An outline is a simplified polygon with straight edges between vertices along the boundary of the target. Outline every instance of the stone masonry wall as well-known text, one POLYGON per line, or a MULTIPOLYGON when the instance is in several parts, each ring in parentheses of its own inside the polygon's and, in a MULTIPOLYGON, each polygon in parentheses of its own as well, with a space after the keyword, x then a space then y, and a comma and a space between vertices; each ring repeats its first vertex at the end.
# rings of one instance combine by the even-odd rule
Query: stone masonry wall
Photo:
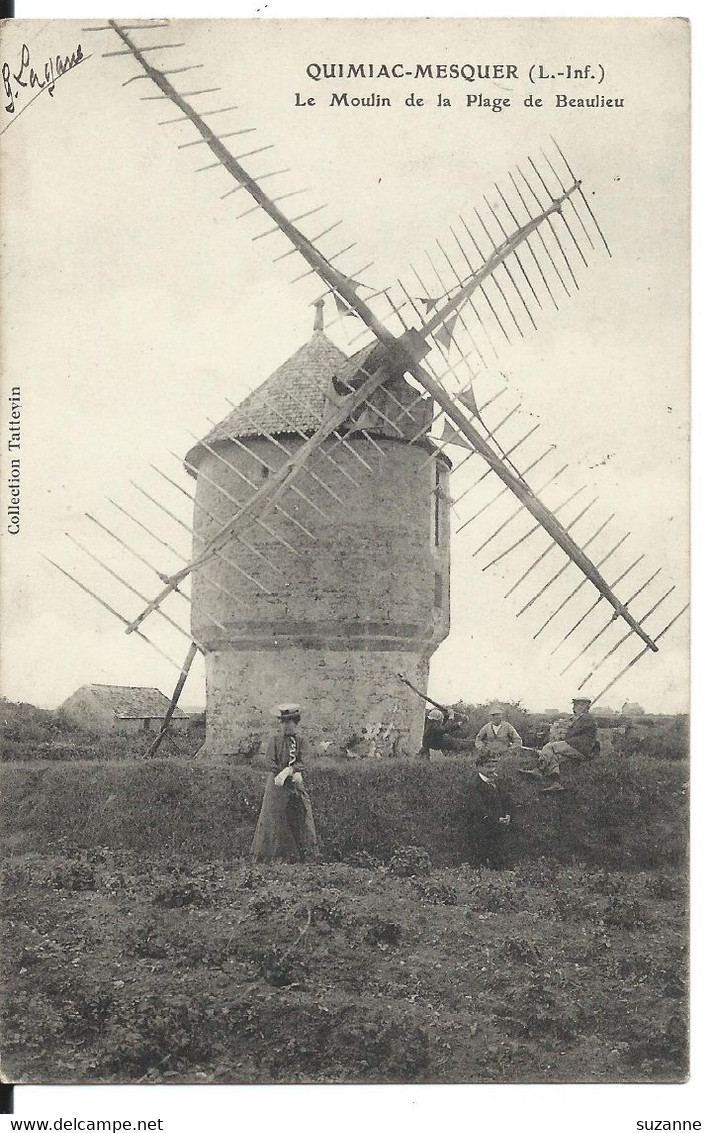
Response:
POLYGON ((316 751, 328 754, 329 746, 341 755, 347 746, 358 755, 368 755, 372 739, 384 754, 414 754, 421 745, 425 705, 398 680, 397 673, 402 672, 421 689, 427 684, 428 662, 417 654, 402 652, 308 649, 285 646, 272 651, 213 652, 206 655, 207 704, 206 709, 206 737, 201 756, 248 754, 250 736, 265 739, 278 727, 270 709, 278 702, 295 701, 302 707, 302 730, 316 751))
MULTIPOLYGON (((311 503, 292 491, 279 501, 286 515, 272 507, 264 528, 251 523, 242 543, 234 542, 194 575, 192 631, 206 656, 207 705, 205 754, 229 754, 245 733, 271 726, 267 710, 281 699, 304 701, 316 731, 324 735, 388 720, 403 734, 405 748, 417 750, 422 730, 423 705, 394 675, 403 670, 420 688, 426 687, 428 658, 449 631, 449 541, 446 463, 439 461, 439 505, 434 462, 425 448, 379 437, 382 457, 365 437, 352 436, 348 442, 371 471, 339 445, 312 466, 318 480, 303 474, 297 485, 311 503)), ((196 495, 193 548, 196 555, 219 528, 287 456, 266 438, 244 440, 247 451, 230 442, 222 442, 201 460, 196 495)), ((279 442, 292 452, 299 442, 280 436, 279 442)))

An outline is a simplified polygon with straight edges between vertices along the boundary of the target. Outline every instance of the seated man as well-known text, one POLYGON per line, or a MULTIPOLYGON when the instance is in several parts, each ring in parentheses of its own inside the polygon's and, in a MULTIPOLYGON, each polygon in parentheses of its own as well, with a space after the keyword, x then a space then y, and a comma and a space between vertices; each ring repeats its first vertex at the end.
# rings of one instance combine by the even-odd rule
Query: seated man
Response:
POLYGON ((477 752, 477 764, 485 773, 494 771, 501 755, 511 750, 521 749, 522 745, 521 738, 512 725, 504 719, 503 708, 498 704, 493 704, 489 711, 489 720, 479 731, 475 740, 475 745, 477 752))
MULTIPOLYGON (((417 754, 420 758, 430 759, 430 750, 454 752, 471 751, 477 746, 477 740, 457 736, 452 734, 468 719, 453 711, 433 707, 427 714, 421 749, 417 754)), ((478 769, 475 785, 475 790, 481 802, 483 811, 482 820, 486 827, 493 823, 507 826, 511 820, 499 790, 490 753, 490 762, 486 762, 486 772, 478 769)))
POLYGON ((417 754, 419 758, 429 759, 431 750, 452 752, 471 750, 474 745, 474 741, 463 737, 459 737, 453 734, 467 719, 454 711, 438 708, 432 708, 427 713, 421 747, 417 754))
POLYGON ((543 792, 554 792, 564 790, 559 780, 562 760, 578 763, 592 758, 600 752, 596 722, 590 714, 591 699, 586 698, 573 698, 573 717, 565 731, 563 739, 550 741, 543 747, 538 756, 538 769, 520 769, 521 773, 538 776, 542 773, 546 781, 543 792))

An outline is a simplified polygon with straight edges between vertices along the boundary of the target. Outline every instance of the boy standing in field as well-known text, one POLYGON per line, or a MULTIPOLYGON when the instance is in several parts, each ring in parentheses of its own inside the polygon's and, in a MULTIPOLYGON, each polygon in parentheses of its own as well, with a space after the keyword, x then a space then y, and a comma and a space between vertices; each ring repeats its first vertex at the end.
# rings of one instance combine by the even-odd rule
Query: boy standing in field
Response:
POLYGON ((502 755, 511 750, 520 750, 522 745, 521 738, 512 725, 504 719, 504 711, 502 705, 494 704, 490 708, 488 721, 477 734, 475 742, 477 773, 476 790, 485 811, 483 818, 486 824, 505 826, 510 824, 510 816, 497 782, 497 765, 502 755))

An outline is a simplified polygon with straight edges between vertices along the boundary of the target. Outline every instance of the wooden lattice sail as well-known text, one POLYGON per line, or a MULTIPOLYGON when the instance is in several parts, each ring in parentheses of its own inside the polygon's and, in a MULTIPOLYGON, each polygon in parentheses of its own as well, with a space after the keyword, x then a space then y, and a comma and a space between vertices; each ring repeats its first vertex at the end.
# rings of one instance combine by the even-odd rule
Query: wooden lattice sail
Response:
MULTIPOLYGON (((267 382, 203 439, 195 437, 185 465, 197 481, 192 553, 178 569, 157 570, 164 585, 150 600, 125 581, 144 606, 132 618, 114 610, 129 632, 145 634, 147 619, 168 617, 164 608, 193 576, 193 621, 187 636, 205 652, 224 707, 240 695, 249 668, 263 685, 270 680, 255 659, 269 638, 295 657, 322 635, 322 661, 340 631, 335 606, 326 627, 295 616, 295 579, 308 586, 308 573, 298 565, 324 553, 335 524, 379 508, 388 513, 395 489, 418 516, 424 499, 438 527, 436 540, 421 516, 417 536, 430 548, 428 559, 411 582, 403 578, 402 593, 418 593, 418 581, 427 578, 428 600, 402 618, 353 617, 352 633, 363 640, 362 655, 404 651, 411 676, 423 686, 428 656, 446 634, 449 521, 442 518, 444 504, 451 505, 457 529, 479 540, 473 551, 485 570, 510 562, 517 574, 507 594, 530 592, 517 616, 543 613, 533 636, 564 630, 551 651, 573 650, 562 672, 572 671, 572 682, 596 699, 641 657, 658 651, 658 642, 685 611, 661 612, 674 586, 646 606, 660 572, 635 582, 642 555, 625 563, 619 553, 631 533, 615 533, 614 515, 596 516, 596 499, 581 499, 582 487, 566 490, 567 465, 550 470, 555 446, 542 447, 537 425, 530 422, 514 438, 508 434, 521 420, 520 405, 505 406, 506 391, 492 387, 490 375, 504 344, 537 328, 537 312, 578 291, 577 272, 608 246, 582 186, 554 141, 536 161, 529 157, 467 217, 458 217, 438 245, 439 257, 412 269, 413 279, 376 292, 360 279, 365 270, 342 267, 354 244, 326 252, 324 242, 340 222, 321 224, 321 206, 304 210, 295 200, 299 191, 269 194, 263 183, 284 170, 249 173, 245 162, 271 148, 258 145, 236 155, 234 139, 248 130, 215 131, 211 119, 232 107, 196 111, 192 100, 212 88, 178 91, 186 67, 156 68, 147 54, 161 45, 137 46, 131 25, 108 21, 122 46, 106 54, 129 56, 139 69, 126 82, 142 79, 178 113, 161 124, 190 124, 197 136, 180 140, 215 158, 201 169, 222 168, 235 183, 223 196, 239 192, 253 201, 240 215, 262 211, 270 226, 253 238, 276 240, 285 245, 274 263, 304 262, 295 279, 322 280, 306 386, 267 382), (323 300, 333 300, 335 319, 353 319, 355 355, 340 358, 324 334, 323 300), (256 643, 249 666, 223 663, 237 636, 243 653, 256 643), (620 650, 637 638, 644 647, 615 674, 620 650), (522 572, 522 556, 536 545, 536 554, 522 572), (287 635, 277 632, 280 621, 293 626, 287 635), (310 237, 303 225, 320 227, 310 237)), ((390 668, 373 666, 368 681, 376 699, 390 684, 390 668)), ((339 589, 341 605, 360 583, 352 561, 339 589)), ((411 743, 417 723, 401 720, 394 709, 396 727, 411 743)), ((388 564, 371 561, 364 576, 388 578, 388 564)), ((344 690, 354 674, 354 657, 341 667, 344 690)), ((324 605, 327 585, 315 587, 324 605)), ((155 33, 165 24, 138 25, 155 33)), ((353 539, 368 547, 363 529, 353 539)), ((292 657, 284 672, 299 672, 292 657)), ((139 487, 153 505, 167 508, 139 487)), ((185 495, 185 488, 159 473, 185 495)))

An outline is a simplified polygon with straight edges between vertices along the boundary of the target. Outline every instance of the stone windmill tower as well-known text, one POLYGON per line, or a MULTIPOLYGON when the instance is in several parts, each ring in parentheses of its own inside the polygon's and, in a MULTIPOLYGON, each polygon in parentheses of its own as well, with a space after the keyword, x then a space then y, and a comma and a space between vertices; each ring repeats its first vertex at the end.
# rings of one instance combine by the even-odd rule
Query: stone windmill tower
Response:
MULTIPOLYGON (((191 633, 205 657, 207 699, 205 756, 235 753, 247 735, 263 729, 271 706, 278 700, 295 700, 304 706, 307 728, 320 740, 341 740, 365 727, 388 729, 388 746, 417 751, 422 731, 422 707, 396 678, 402 670, 422 687, 427 687, 429 659, 449 630, 449 506, 447 501, 449 461, 426 436, 432 410, 402 377, 396 374, 369 400, 369 404, 341 430, 344 442, 317 456, 306 493, 294 493, 243 541, 232 544, 221 556, 194 573, 191 633)), ((322 303, 318 303, 313 336, 186 455, 186 467, 196 479, 193 553, 198 556, 226 520, 319 428, 340 381, 356 368, 323 332, 322 303)))
MULTIPOLYGON (((236 219, 255 214, 269 225, 251 239, 270 239, 283 248, 272 263, 298 257, 301 284, 318 310, 312 338, 188 453, 185 462, 195 484, 193 526, 137 484, 144 499, 193 537, 192 553, 178 549, 123 507, 118 511, 172 556, 173 566, 134 546, 134 537, 87 516, 127 561, 160 578, 162 589, 148 598, 145 582, 72 540, 101 569, 142 604, 141 610, 116 608, 113 593, 100 593, 57 564, 59 570, 180 671, 171 703, 152 754, 166 733, 195 655, 204 653, 207 673, 207 755, 235 752, 245 734, 263 730, 268 707, 281 698, 299 699, 318 738, 342 738, 371 724, 392 729, 406 753, 420 743, 421 709, 397 680, 398 672, 425 687, 429 658, 449 631, 449 511, 474 538, 471 556, 488 556, 481 569, 512 570, 519 556, 533 556, 506 592, 523 595, 518 616, 542 618, 532 635, 561 634, 546 656, 563 649, 574 653, 559 672, 597 701, 643 657, 658 653, 661 639, 687 610, 686 604, 668 620, 670 587, 645 610, 660 569, 641 583, 636 574, 644 554, 626 563, 628 532, 616 535, 595 510, 597 496, 585 503, 565 483, 566 463, 551 471, 555 444, 541 450, 537 422, 516 438, 505 431, 519 404, 495 421, 490 408, 507 389, 489 389, 500 346, 533 327, 549 303, 555 310, 580 290, 573 267, 608 245, 581 184, 558 145, 512 170, 505 188, 457 221, 413 276, 376 289, 361 278, 368 268, 349 262, 355 243, 333 250, 329 241, 340 220, 321 228, 321 205, 291 216, 296 190, 270 197, 261 182, 289 171, 252 172, 252 157, 270 146, 235 155, 224 142, 245 132, 215 133, 205 116, 235 111, 232 105, 199 112, 190 100, 213 91, 180 92, 169 77, 190 68, 159 70, 144 54, 161 46, 135 44, 131 26, 108 21, 122 46, 108 55, 129 55, 137 70, 126 82, 143 79, 179 112, 160 124, 192 130, 179 147, 198 146, 209 161, 196 171, 221 168, 232 184, 223 198, 242 190, 251 202, 236 219), (323 333, 322 299, 356 321, 355 339, 369 344, 347 359, 323 333), (190 642, 184 663, 153 639, 154 626, 190 642), (178 620, 191 601, 191 627, 178 620), (309 235, 301 222, 319 225, 319 234, 309 235), (180 586, 191 577, 191 596, 180 586)), ((152 466, 186 500, 186 488, 152 466)), ((161 32, 161 23, 138 27, 161 32)))

